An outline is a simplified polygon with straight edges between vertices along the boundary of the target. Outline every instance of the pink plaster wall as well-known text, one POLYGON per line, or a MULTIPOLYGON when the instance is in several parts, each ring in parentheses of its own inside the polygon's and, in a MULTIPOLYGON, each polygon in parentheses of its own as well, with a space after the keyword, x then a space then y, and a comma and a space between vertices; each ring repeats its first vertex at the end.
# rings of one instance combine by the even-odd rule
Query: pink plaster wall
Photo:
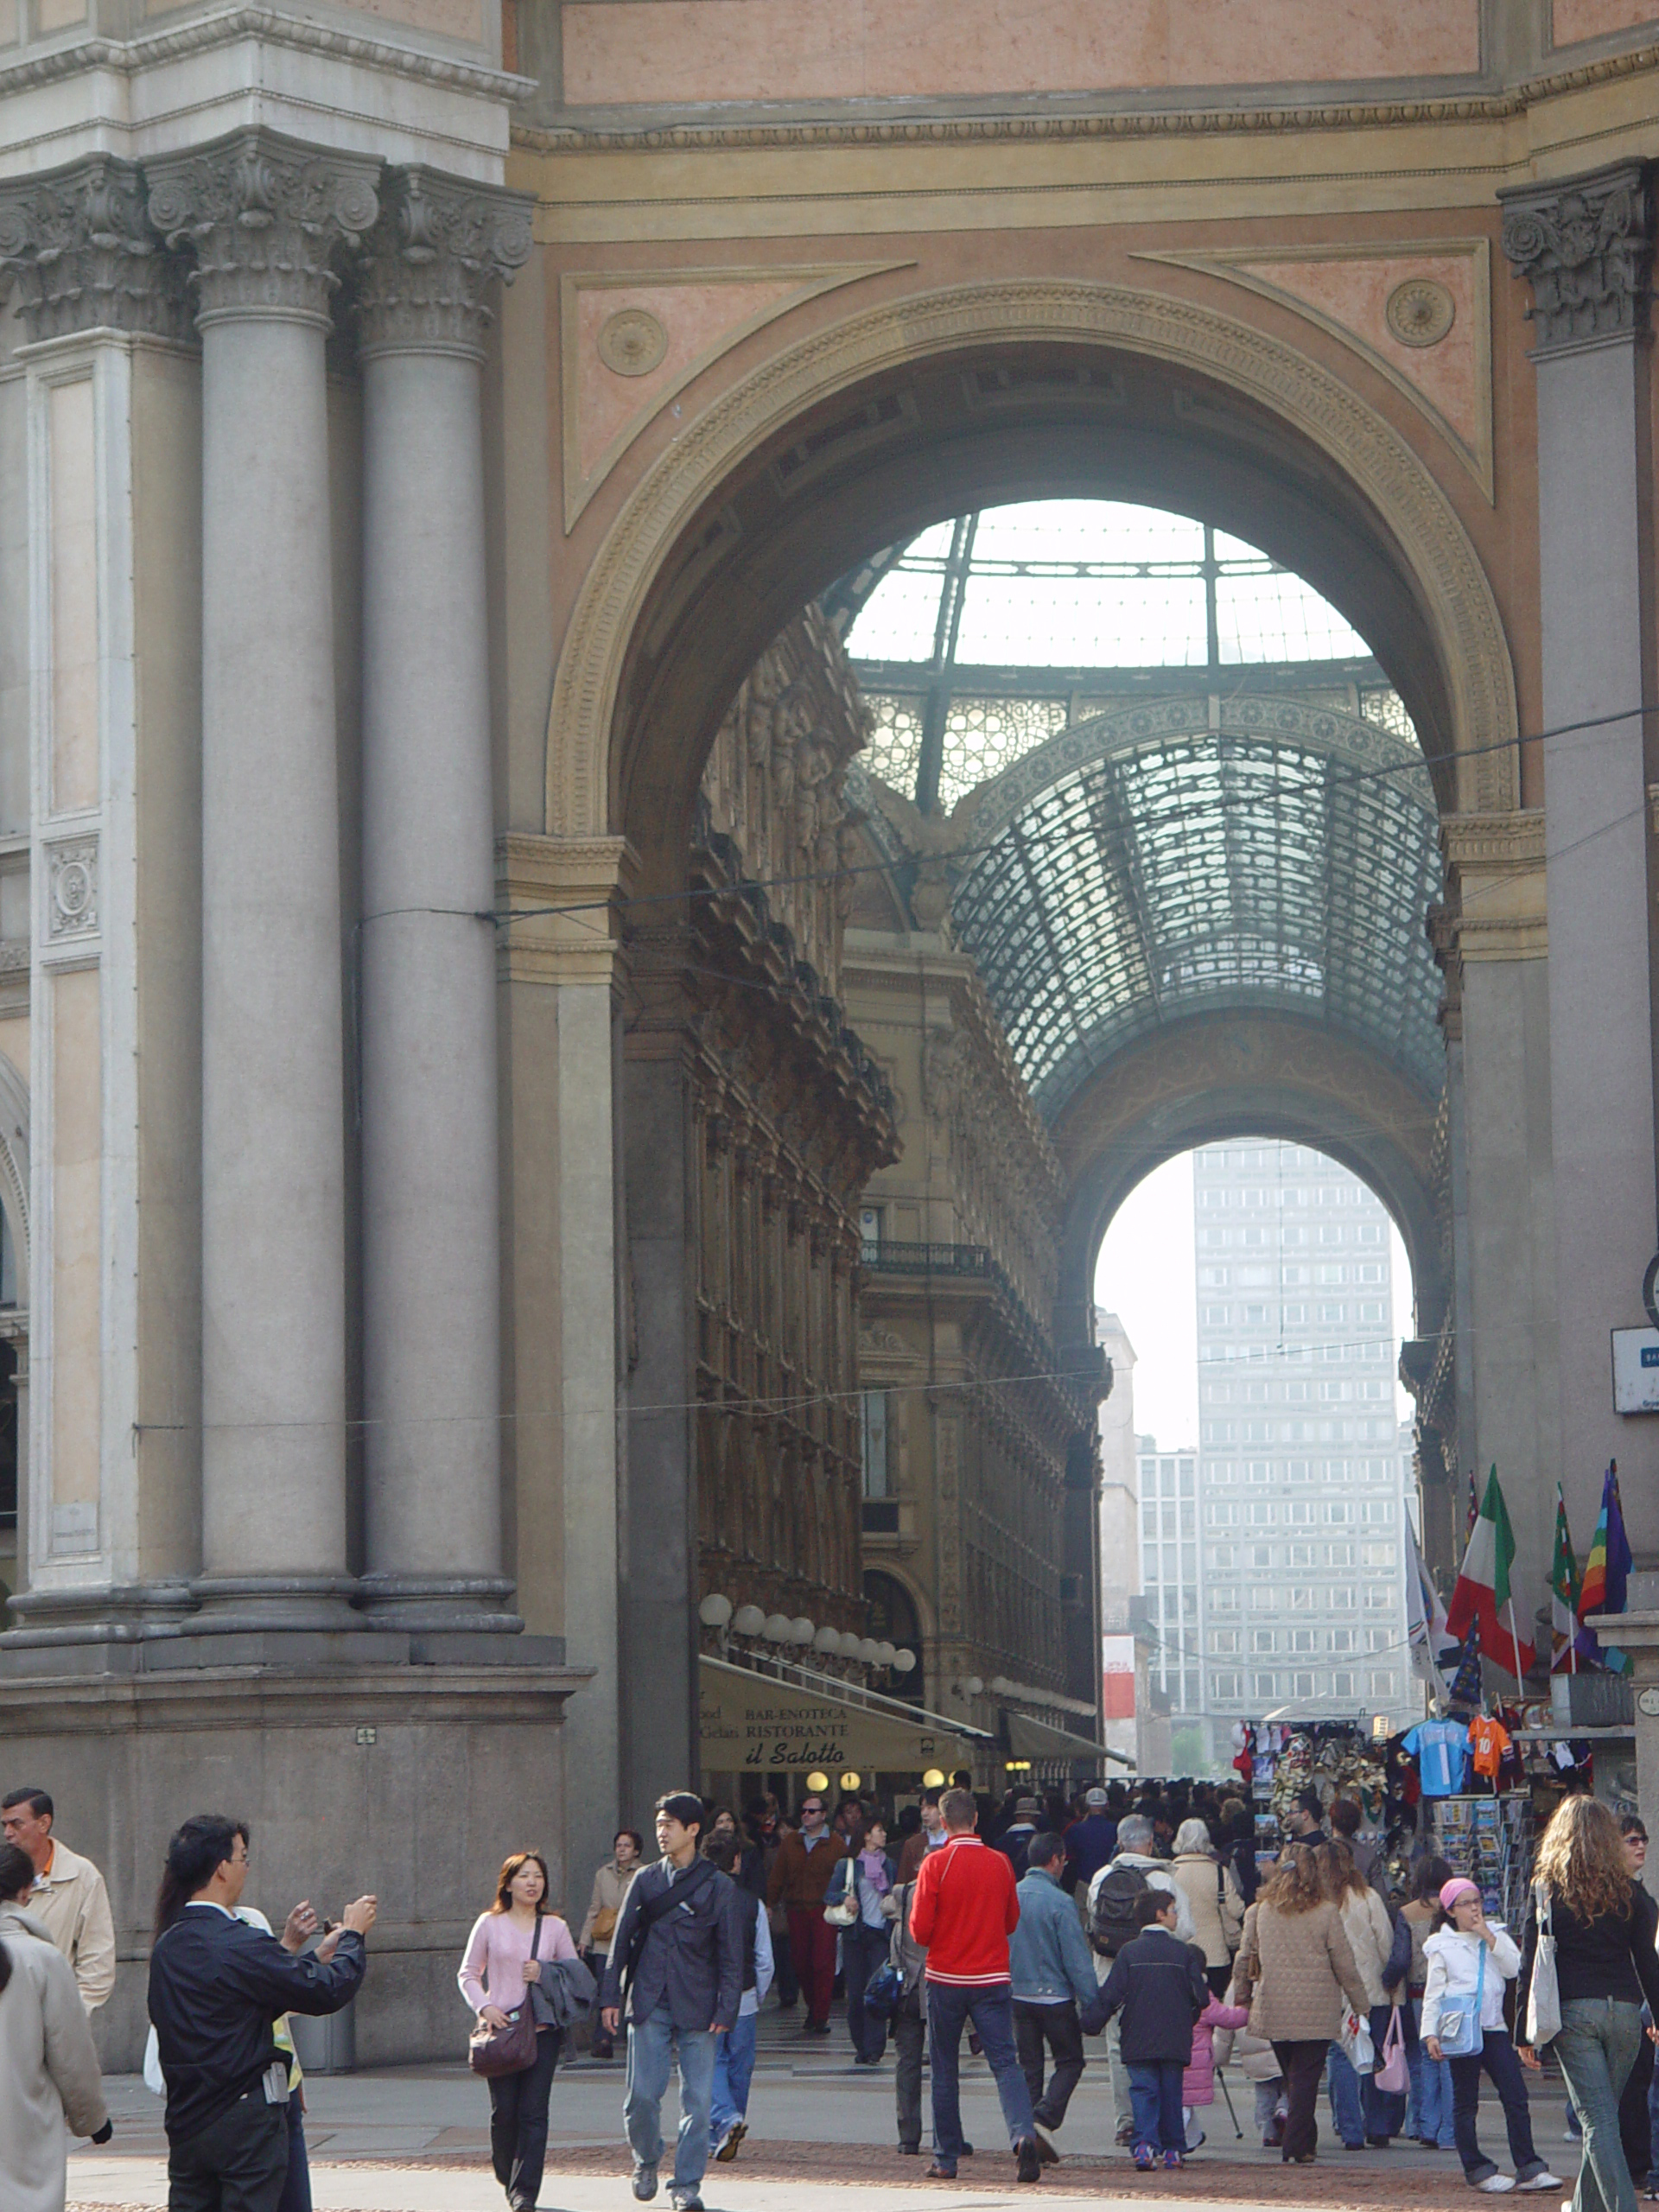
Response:
MULTIPOLYGON (((563 11, 566 99, 576 105, 921 96, 950 97, 1192 85, 1321 81, 1473 72, 1479 67, 1478 0, 839 0, 830 8, 819 0, 567 0, 563 11)), ((1557 0, 1577 7, 1610 6, 1613 0, 1557 0)))
POLYGON ((584 290, 578 296, 577 316, 579 418, 578 452, 580 470, 586 478, 618 431, 652 404, 664 388, 679 378, 695 359, 729 332, 797 289, 797 279, 724 282, 707 286, 650 284, 584 290), (648 310, 663 323, 668 338, 667 353, 659 366, 645 377, 619 376, 604 364, 598 352, 598 334, 612 315, 633 306, 648 310))
POLYGON ((1556 47, 1659 21, 1653 0, 1554 0, 1552 39, 1556 47))

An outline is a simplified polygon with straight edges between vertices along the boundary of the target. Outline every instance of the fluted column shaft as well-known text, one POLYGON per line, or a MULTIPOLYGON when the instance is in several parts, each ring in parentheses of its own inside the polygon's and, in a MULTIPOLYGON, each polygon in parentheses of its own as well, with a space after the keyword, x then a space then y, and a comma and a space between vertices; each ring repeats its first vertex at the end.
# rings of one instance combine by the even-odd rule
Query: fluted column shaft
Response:
POLYGON ((384 217, 370 245, 360 328, 364 390, 364 902, 359 938, 368 1573, 363 1594, 376 1618, 406 1629, 518 1628, 501 1570, 499 1207, 493 855, 480 377, 487 289, 521 264, 530 250, 529 204, 506 194, 411 169, 388 176, 384 217))
POLYGON ((150 218, 173 244, 192 244, 203 357, 203 1566, 201 1625, 344 1626, 361 1620, 349 1607, 345 1473, 344 1150, 339 824, 324 343, 330 324, 331 257, 375 220, 377 164, 300 148, 264 131, 248 131, 202 153, 149 165, 150 218))

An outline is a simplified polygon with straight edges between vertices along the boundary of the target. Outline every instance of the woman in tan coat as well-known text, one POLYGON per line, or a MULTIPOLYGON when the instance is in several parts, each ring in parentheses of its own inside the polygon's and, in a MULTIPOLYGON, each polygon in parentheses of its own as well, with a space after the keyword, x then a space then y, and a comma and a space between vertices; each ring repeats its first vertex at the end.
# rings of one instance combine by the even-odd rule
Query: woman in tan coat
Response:
MULTIPOLYGON (((643 1863, 643 1840, 638 1831, 622 1828, 613 1838, 613 1858, 596 1869, 588 1913, 582 1923, 576 1947, 597 1983, 602 1985, 616 1926, 629 1888, 643 1863)), ((609 2059, 613 2054, 613 2041, 603 2030, 597 1992, 591 2010, 591 2053, 594 2057, 609 2059)))
POLYGON ((1239 1983, 1253 1985, 1249 2030, 1272 2043, 1286 2083, 1287 2114, 1281 2156, 1285 2162, 1312 2163, 1317 2150, 1316 2100, 1328 2045, 1338 2031, 1344 2000, 1363 2018, 1368 2010, 1366 1993, 1336 1904, 1326 1895, 1315 1852, 1294 1848, 1281 1858, 1246 1919, 1236 1968, 1239 1983))
POLYGON ((0 1847, 0 2207, 6 2212, 64 2212, 67 2188, 67 2127, 76 2135, 107 2141, 110 2129, 92 2037, 73 1971, 51 1942, 43 1927, 22 1908, 35 1873, 29 1856, 10 1845, 0 1847))
POLYGON ((1205 1952, 1206 1976, 1213 1996, 1223 1998, 1232 1979, 1232 1961, 1239 1945, 1245 1908, 1232 1867, 1219 1861, 1211 1845, 1209 1831, 1202 1819, 1184 1820, 1175 1835, 1170 1874, 1188 1898, 1194 1928, 1194 1941, 1205 1952))

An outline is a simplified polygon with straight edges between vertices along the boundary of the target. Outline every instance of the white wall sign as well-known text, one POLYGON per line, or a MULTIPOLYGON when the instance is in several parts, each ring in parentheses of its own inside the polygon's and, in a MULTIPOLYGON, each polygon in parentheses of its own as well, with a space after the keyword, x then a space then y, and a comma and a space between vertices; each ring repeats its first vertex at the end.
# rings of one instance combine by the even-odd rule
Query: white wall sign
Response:
POLYGON ((1630 1328, 1611 1331, 1613 1406, 1615 1412, 1624 1414, 1659 1412, 1659 1329, 1630 1328))

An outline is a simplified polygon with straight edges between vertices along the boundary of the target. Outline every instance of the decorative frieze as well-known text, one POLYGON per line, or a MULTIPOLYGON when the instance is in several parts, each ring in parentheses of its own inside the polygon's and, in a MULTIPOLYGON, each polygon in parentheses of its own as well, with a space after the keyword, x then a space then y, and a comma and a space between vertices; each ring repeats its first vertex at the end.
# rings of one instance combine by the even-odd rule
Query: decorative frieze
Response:
POLYGON ((171 248, 188 245, 194 251, 198 325, 264 313, 328 324, 328 302, 339 279, 333 264, 342 251, 357 245, 378 217, 379 162, 315 149, 263 129, 250 129, 203 150, 146 163, 149 219, 171 248))
POLYGON ((1515 269, 1531 286, 1539 354, 1545 355, 1575 346, 1630 336, 1645 327, 1651 251, 1651 207, 1643 164, 1628 161, 1575 179, 1502 190, 1503 251, 1515 269))
POLYGON ((359 316, 363 353, 458 351, 480 355, 491 314, 490 294, 497 279, 509 283, 531 254, 533 201, 524 195, 409 167, 386 172, 379 220, 368 238, 359 316))
POLYGON ((92 935, 99 927, 98 872, 98 842, 96 836, 86 836, 48 847, 48 933, 53 942, 92 935))
POLYGON ((96 328, 111 328, 175 338, 188 336, 188 314, 181 266, 164 248, 146 219, 144 183, 136 166, 100 154, 54 175, 0 184, 0 291, 15 289, 32 343, 96 328))

